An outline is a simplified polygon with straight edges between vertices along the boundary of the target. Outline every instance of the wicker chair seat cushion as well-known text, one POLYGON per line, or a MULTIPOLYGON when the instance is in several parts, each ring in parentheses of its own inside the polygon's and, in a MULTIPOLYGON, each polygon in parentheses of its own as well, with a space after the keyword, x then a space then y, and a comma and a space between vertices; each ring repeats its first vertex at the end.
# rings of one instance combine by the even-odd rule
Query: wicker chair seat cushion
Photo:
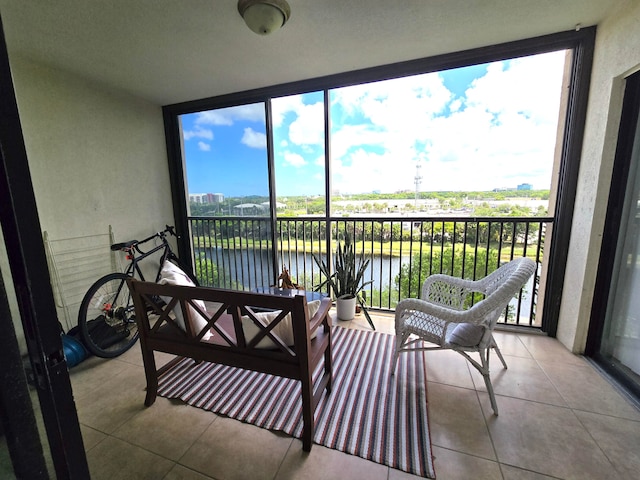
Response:
POLYGON ((453 344, 465 347, 474 347, 478 345, 482 339, 485 331, 484 326, 470 323, 458 323, 460 324, 451 325, 447 332, 445 339, 448 344, 453 344))
POLYGON ((414 334, 429 342, 442 346, 448 345, 455 345, 463 347, 474 347, 478 345, 482 339, 485 331, 485 326, 469 323, 449 323, 431 315, 418 311, 413 311, 410 317, 405 319, 405 327, 406 331, 414 334))

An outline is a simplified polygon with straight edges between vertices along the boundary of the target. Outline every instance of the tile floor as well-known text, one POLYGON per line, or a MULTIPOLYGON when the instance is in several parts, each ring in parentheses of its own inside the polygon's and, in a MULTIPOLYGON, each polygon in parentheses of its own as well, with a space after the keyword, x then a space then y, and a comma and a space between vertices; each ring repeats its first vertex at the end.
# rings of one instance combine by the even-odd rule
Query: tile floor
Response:
MULTIPOLYGON (((499 417, 493 416, 481 376, 460 355, 447 351, 427 352, 429 415, 436 472, 438 480, 459 479, 640 479, 640 412, 583 358, 569 353, 559 342, 541 335, 499 332, 495 335, 510 368, 504 371, 494 356, 492 377, 500 411, 499 417)), ((159 397, 151 408, 143 407, 145 381, 139 348, 135 348, 114 360, 90 359, 71 370, 71 378, 92 479, 238 480, 283 479, 336 479, 405 480, 417 477, 315 444, 310 455, 302 452, 301 441, 159 397)), ((376 316, 374 320, 379 331, 393 333, 392 317, 376 316)), ((357 317, 353 321, 338 323, 351 328, 368 328, 364 318, 357 317)))

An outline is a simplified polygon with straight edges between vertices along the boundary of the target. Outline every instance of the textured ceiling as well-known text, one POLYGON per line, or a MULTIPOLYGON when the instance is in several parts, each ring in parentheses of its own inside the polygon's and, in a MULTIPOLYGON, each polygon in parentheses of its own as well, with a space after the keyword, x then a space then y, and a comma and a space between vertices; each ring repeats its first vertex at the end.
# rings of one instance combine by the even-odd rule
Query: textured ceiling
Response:
POLYGON ((267 37, 258 36, 247 28, 237 12, 237 0, 0 0, 0 11, 10 55, 22 55, 164 105, 419 58, 573 29, 578 24, 589 26, 601 22, 621 0, 288 0, 292 10, 291 18, 284 28, 267 37))

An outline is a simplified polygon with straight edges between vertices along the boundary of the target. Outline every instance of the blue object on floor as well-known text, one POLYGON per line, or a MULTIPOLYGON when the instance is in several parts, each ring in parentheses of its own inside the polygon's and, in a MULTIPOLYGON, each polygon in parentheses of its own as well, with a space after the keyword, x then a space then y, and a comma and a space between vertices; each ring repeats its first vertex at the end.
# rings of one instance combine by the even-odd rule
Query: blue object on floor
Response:
POLYGON ((87 358, 88 353, 82 343, 70 335, 62 334, 62 340, 64 353, 67 363, 69 369, 77 365, 87 358))

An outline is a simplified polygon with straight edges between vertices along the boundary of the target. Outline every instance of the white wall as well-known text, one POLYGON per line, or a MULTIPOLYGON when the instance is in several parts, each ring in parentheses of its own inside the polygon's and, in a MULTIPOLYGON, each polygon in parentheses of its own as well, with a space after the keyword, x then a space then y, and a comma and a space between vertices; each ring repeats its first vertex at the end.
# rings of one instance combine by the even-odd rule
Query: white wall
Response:
MULTIPOLYGON (((109 224, 113 226, 116 242, 145 237, 174 222, 161 107, 87 81, 70 73, 56 70, 10 54, 10 59, 18 106, 41 226, 55 240, 107 233, 109 224)), ((107 248, 104 255, 111 255, 107 248)))
POLYGON ((585 348, 609 192, 624 90, 624 78, 640 67, 640 2, 636 0, 627 0, 621 3, 621 8, 598 26, 588 109, 571 239, 567 259, 567 268, 557 335, 560 341, 575 353, 583 353, 585 348))

